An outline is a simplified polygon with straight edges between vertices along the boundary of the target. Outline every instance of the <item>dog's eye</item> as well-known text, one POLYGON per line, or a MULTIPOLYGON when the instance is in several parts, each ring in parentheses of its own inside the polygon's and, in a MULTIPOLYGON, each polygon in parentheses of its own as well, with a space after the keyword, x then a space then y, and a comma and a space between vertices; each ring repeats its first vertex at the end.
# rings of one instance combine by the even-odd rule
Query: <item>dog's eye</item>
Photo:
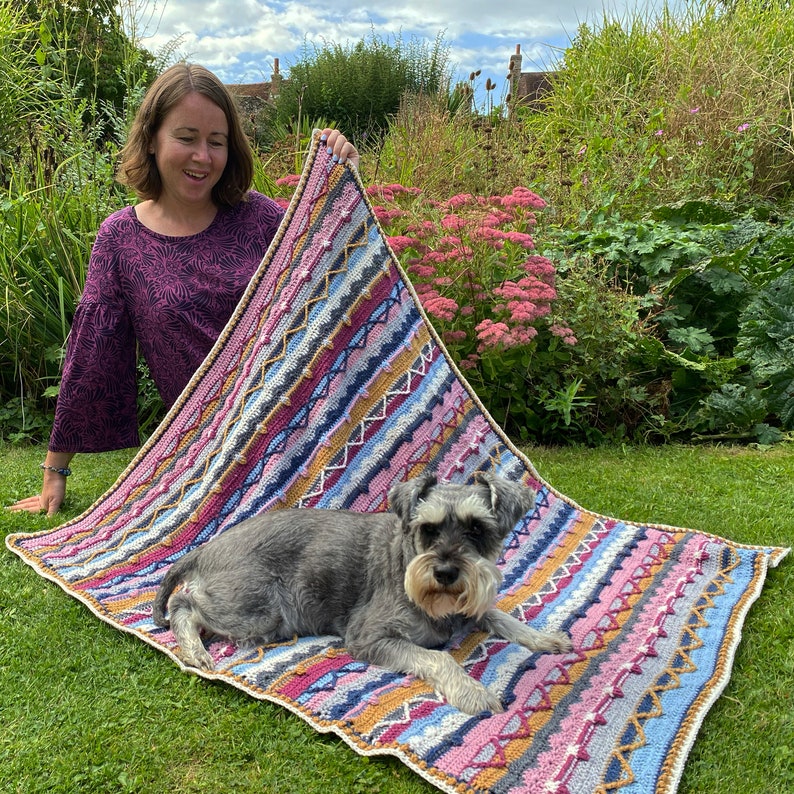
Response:
POLYGON ((468 527, 467 532, 472 538, 475 538, 482 535, 485 530, 485 528, 482 522, 476 519, 472 519, 468 527))
POLYGON ((424 546, 432 545, 438 538, 440 534, 440 526, 436 524, 422 524, 420 527, 420 535, 424 546))
POLYGON ((478 552, 483 555, 486 551, 488 534, 486 525, 479 520, 473 519, 468 524, 465 531, 466 536, 478 552))
POLYGON ((486 536, 487 529, 485 525, 480 521, 476 519, 472 519, 467 525, 465 533, 468 538, 476 545, 480 544, 486 536))

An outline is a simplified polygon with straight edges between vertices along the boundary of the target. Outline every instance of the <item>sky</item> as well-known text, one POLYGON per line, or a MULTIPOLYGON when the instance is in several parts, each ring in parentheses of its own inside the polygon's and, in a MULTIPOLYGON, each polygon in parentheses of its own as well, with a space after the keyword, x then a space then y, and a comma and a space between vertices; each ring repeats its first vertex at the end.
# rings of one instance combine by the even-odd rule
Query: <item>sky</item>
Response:
POLYGON ((402 3, 372 0, 365 7, 355 0, 274 0, 124 0, 120 4, 127 28, 140 45, 156 54, 173 52, 169 62, 181 59, 199 63, 214 71, 225 83, 255 83, 269 80, 277 57, 282 75, 288 76, 289 65, 327 45, 345 46, 374 37, 389 44, 399 40, 405 45, 423 41, 431 45, 440 38, 447 51, 454 80, 467 80, 471 72, 482 70, 475 83, 479 94, 488 77, 497 84, 497 93, 504 93, 510 57, 520 45, 523 71, 551 70, 575 35, 580 22, 601 22, 605 16, 621 18, 630 0, 502 0, 409 0, 402 3))

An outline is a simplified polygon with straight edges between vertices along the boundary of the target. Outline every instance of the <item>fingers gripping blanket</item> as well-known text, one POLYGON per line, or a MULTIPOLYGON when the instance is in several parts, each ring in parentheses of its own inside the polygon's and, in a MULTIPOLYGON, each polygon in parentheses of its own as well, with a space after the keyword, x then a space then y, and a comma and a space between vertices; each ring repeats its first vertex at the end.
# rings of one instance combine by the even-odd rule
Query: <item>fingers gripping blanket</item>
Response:
POLYGON ((549 486, 491 419, 445 352, 379 229, 357 173, 333 163, 316 141, 284 223, 227 328, 168 416, 112 488, 83 515, 51 531, 8 537, 9 548, 112 625, 135 635, 177 660, 173 635, 151 621, 152 598, 167 568, 184 553, 255 513, 291 506, 385 510, 388 488, 429 468, 447 480, 465 482, 488 469, 539 488, 536 504, 507 538, 499 564, 504 576, 497 605, 537 628, 569 631, 575 648, 568 654, 539 654, 483 634, 457 637, 448 649, 470 674, 498 693, 506 706, 505 713, 468 716, 450 706, 421 681, 352 659, 336 636, 307 637, 268 647, 238 648, 220 640, 209 645, 217 670, 202 676, 224 680, 258 698, 280 703, 323 732, 335 732, 361 755, 392 754, 443 791, 542 792, 673 792, 703 716, 727 683, 745 615, 762 588, 767 569, 781 561, 786 549, 745 547, 693 531, 663 526, 640 526, 588 512, 549 486))

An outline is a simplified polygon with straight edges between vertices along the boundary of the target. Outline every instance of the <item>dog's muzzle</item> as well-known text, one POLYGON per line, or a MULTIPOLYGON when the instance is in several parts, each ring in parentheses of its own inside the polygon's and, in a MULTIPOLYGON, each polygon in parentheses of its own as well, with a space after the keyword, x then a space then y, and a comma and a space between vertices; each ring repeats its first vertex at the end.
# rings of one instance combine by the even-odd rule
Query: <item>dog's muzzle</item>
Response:
POLYGON ((496 565, 481 557, 465 557, 459 561, 441 560, 432 552, 415 556, 406 568, 404 584, 405 592, 412 602, 430 616, 438 619, 457 613, 477 620, 493 605, 497 589, 502 577, 496 565))

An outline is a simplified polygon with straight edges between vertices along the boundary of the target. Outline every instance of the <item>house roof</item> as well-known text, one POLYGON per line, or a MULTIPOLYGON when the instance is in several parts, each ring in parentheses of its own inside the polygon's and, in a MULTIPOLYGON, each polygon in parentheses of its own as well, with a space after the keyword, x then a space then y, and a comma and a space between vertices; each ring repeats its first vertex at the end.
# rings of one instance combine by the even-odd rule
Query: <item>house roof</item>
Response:
POLYGON ((260 82, 262 83, 242 84, 229 84, 226 86, 229 91, 236 96, 253 97, 268 100, 271 94, 271 82, 260 82))

